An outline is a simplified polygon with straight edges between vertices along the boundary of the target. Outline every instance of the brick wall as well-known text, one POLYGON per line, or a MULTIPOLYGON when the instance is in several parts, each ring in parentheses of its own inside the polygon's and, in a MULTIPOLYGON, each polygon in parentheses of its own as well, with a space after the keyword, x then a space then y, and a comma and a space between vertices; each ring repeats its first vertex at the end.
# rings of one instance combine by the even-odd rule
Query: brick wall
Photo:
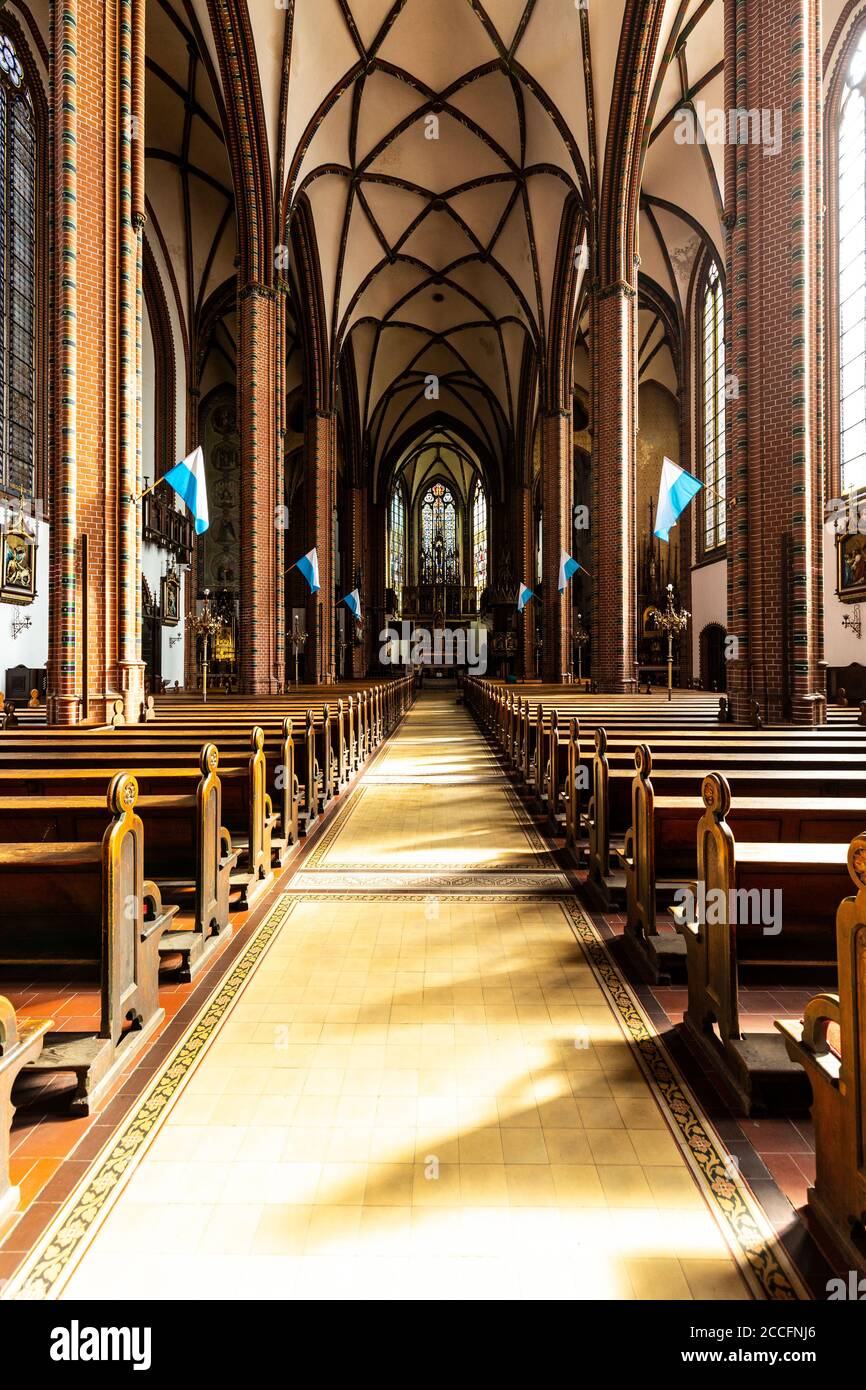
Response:
POLYGON ((636 296, 632 287, 619 283, 595 294, 592 309, 592 342, 597 357, 594 365, 593 452, 594 521, 593 542, 594 592, 593 673, 603 692, 629 692, 635 688, 636 634, 636 566, 634 490, 635 484, 637 363, 636 296))
POLYGON ((768 157, 759 144, 727 146, 730 234, 728 275, 730 364, 740 390, 729 406, 729 632, 740 646, 730 666, 729 687, 737 717, 746 717, 753 698, 766 719, 811 722, 823 718, 820 549, 823 484, 823 448, 820 404, 823 381, 821 246, 823 198, 821 164, 820 14, 816 0, 793 0, 769 8, 759 0, 727 0, 726 47, 730 99, 737 107, 782 112, 782 153, 768 157))

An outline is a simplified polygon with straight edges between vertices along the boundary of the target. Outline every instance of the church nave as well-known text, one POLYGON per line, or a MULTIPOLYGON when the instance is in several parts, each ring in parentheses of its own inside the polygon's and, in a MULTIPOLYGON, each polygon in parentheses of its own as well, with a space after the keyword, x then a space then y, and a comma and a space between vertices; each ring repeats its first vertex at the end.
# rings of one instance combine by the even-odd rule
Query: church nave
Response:
POLYGON ((133 1245, 140 1253, 124 1275, 124 1298, 173 1297, 176 1286, 195 1287, 203 1298, 333 1298, 749 1299, 801 1287, 746 1186, 724 1176, 724 1148, 672 1070, 662 1046, 553 862, 470 717, 451 695, 421 695, 395 736, 305 859, 149 1087, 104 1148, 6 1293, 96 1300, 116 1295, 117 1261, 133 1245), (460 772, 485 768, 478 794, 465 799, 460 772), (641 1064, 640 1034, 655 1055, 655 1081, 641 1064), (443 795, 441 772, 458 773, 454 791, 443 795), (325 888, 345 874, 343 891, 325 888))

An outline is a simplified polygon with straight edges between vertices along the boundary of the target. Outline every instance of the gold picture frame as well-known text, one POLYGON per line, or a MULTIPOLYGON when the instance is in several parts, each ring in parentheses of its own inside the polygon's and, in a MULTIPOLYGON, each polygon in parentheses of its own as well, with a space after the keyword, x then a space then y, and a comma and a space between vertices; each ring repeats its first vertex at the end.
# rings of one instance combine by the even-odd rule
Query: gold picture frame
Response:
POLYGON ((837 593, 841 602, 848 604, 860 603, 866 600, 866 536, 855 531, 841 534, 836 537, 837 555, 837 593))
POLYGON ((0 601, 17 605, 28 605, 36 599, 36 576, 37 538, 28 525, 21 506, 16 516, 6 515, 6 519, 0 522, 0 601))
POLYGON ((161 610, 163 626, 176 627, 180 620, 180 581, 177 575, 171 573, 162 577, 161 586, 161 610))

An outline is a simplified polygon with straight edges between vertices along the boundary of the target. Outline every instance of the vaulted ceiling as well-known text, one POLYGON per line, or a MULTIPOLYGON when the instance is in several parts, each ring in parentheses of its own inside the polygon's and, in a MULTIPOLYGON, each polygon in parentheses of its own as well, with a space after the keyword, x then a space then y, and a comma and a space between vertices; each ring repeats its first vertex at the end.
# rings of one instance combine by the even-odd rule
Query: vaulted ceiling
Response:
MULTIPOLYGON (((275 241, 286 237, 285 220, 306 198, 311 209, 321 273, 325 327, 333 355, 352 345, 357 407, 374 464, 399 462, 426 431, 444 426, 480 457, 504 459, 517 429, 524 344, 542 356, 555 318, 554 279, 563 209, 569 196, 579 200, 592 234, 608 157, 616 145, 617 64, 641 4, 632 0, 264 0, 147 0, 147 236, 188 339, 207 321, 207 305, 235 272, 238 224, 243 218, 237 145, 227 134, 226 110, 244 99, 248 121, 259 121, 275 241), (248 86, 228 91, 221 25, 231 9, 253 47, 248 86)), ((678 144, 676 112, 685 102, 723 108, 723 0, 659 0, 661 17, 650 66, 637 244, 644 295, 639 330, 643 374, 675 387, 674 339, 684 323, 695 259, 704 247, 723 257, 723 147, 678 144)), ((8 7, 47 49, 49 0, 7 0, 8 7)), ((855 12, 849 0, 822 0, 825 43, 835 51, 855 12)), ((230 332, 210 338, 217 354, 231 355, 230 332)), ((576 360, 591 350, 583 317, 576 360)), ((573 287, 579 307, 581 274, 573 287)))
MULTIPOLYGON (((251 8, 268 127, 282 179, 284 215, 308 199, 316 232, 328 338, 333 354, 352 346, 362 431, 366 431, 374 467, 397 461, 414 435, 440 420, 465 433, 488 458, 503 459, 517 431, 521 371, 527 342, 543 362, 557 317, 570 309, 555 299, 564 211, 570 197, 583 209, 575 231, 593 233, 605 158, 616 137, 611 116, 624 23, 636 8, 623 0, 583 5, 567 0, 314 0, 296 0, 288 36, 281 16, 264 6, 251 8)), ((673 145, 673 111, 721 79, 723 0, 666 0, 652 68, 647 133, 649 157, 639 238, 646 274, 674 299, 682 251, 698 227, 721 243, 720 206, 714 182, 721 172, 699 152, 673 145)), ((576 306, 592 256, 592 245, 572 284, 576 306)), ((663 342, 652 358, 661 370, 672 346, 663 342)))
POLYGON ((146 195, 148 219, 147 236, 161 274, 169 282, 163 286, 178 315, 191 365, 191 380, 198 384, 213 351, 232 362, 234 346, 230 332, 219 325, 227 309, 230 313, 237 249, 237 227, 231 166, 226 145, 222 93, 198 17, 182 0, 150 0, 146 9, 146 195))

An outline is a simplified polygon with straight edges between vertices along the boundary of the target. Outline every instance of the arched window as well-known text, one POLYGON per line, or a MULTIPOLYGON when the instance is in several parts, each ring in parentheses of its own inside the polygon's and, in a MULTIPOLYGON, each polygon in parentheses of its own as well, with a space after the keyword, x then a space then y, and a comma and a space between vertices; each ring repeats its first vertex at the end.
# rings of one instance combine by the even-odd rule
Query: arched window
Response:
POLYGON ((2 297, 2 323, 0 327, 0 491, 32 497, 34 490, 35 343, 36 263, 36 200, 37 156, 36 123, 32 96, 28 88, 22 63, 9 34, 0 30, 0 293, 2 297))
POLYGON ((844 494, 866 486, 866 196, 866 51, 866 33, 865 29, 851 57, 841 94, 838 134, 838 265, 840 372, 841 487, 844 494))
POLYGON ((479 481, 475 490, 473 510, 473 565, 474 585, 480 598, 488 583, 488 511, 486 495, 483 487, 479 481))
POLYGON ((726 386, 724 320, 724 293, 717 264, 713 261, 708 271, 702 304, 701 337, 703 451, 703 552, 707 553, 724 546, 726 539, 726 386))
POLYGON ((457 513, 455 501, 449 489, 442 483, 436 483, 425 494, 421 508, 421 582, 435 584, 460 582, 457 536, 457 513))
POLYGON ((405 503, 401 487, 398 483, 393 489, 390 506, 389 545, 389 557, 388 566, 389 584, 395 591, 399 605, 401 600, 405 571, 405 556, 406 526, 405 503))

